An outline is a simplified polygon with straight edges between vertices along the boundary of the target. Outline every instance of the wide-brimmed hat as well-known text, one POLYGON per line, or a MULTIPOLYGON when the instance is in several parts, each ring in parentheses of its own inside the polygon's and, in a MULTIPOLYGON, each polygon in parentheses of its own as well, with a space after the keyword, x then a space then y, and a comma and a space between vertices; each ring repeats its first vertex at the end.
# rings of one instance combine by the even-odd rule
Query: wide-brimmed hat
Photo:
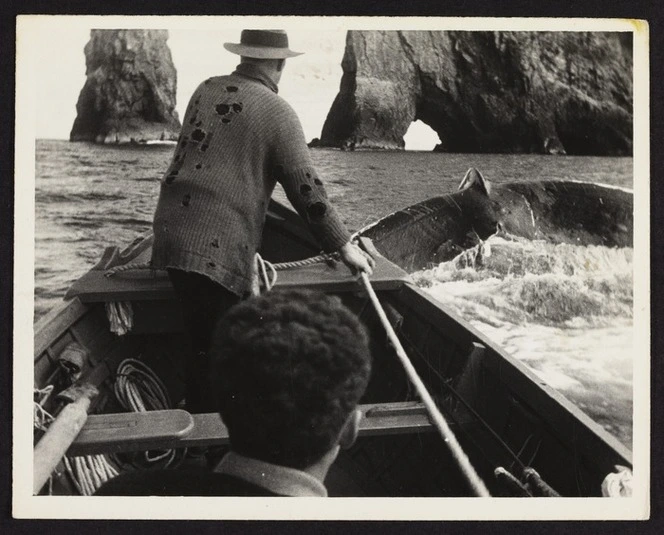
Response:
POLYGON ((224 43, 224 48, 233 53, 247 57, 263 59, 283 59, 297 56, 303 54, 300 52, 296 52, 289 49, 288 38, 284 30, 243 30, 241 34, 241 43, 224 43))

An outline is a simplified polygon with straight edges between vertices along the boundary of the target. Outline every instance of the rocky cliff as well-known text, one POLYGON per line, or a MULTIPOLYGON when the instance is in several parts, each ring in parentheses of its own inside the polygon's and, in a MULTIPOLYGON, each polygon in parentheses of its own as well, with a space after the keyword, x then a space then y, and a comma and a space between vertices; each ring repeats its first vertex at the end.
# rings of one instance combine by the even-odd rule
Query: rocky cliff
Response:
POLYGON ((90 40, 85 47, 87 79, 77 102, 77 114, 70 136, 71 141, 94 141, 100 143, 115 143, 142 142, 156 140, 176 140, 179 133, 180 125, 175 107, 176 99, 176 72, 167 43, 168 32, 164 30, 92 30, 90 40))
POLYGON ((565 32, 368 31, 348 31, 341 86, 323 128, 320 145, 347 148, 374 148, 395 149, 404 148, 403 136, 412 122, 420 119, 438 133, 441 142, 435 149, 448 152, 527 152, 556 154, 628 155, 632 153, 632 41, 630 33, 565 32))

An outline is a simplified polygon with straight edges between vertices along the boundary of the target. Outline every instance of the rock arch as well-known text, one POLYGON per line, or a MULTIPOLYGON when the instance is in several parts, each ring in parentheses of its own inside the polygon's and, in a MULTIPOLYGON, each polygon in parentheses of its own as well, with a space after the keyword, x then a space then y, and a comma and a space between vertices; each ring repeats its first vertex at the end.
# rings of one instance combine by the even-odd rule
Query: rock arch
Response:
POLYGON ((630 34, 591 32, 484 32, 442 31, 349 31, 347 35, 341 86, 323 127, 320 145, 341 147, 352 145, 356 148, 403 149, 403 137, 412 121, 421 120, 437 132, 441 141, 437 150, 455 152, 517 152, 628 155, 632 153, 632 58, 630 34))

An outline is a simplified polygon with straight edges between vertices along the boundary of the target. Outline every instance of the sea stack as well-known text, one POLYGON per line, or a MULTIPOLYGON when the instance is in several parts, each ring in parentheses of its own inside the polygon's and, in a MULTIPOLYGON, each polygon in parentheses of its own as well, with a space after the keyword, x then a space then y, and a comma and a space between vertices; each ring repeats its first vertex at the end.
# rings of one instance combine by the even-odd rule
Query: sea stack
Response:
POLYGON ((349 31, 347 35, 341 86, 323 128, 320 145, 343 148, 404 149, 404 135, 413 121, 420 120, 437 132, 441 142, 435 150, 447 152, 498 152, 593 155, 632 155, 632 38, 630 33, 573 32, 423 31, 349 31))
POLYGON ((176 97, 177 75, 167 43, 168 35, 166 30, 125 30, 92 30, 90 41, 85 45, 86 69, 87 79, 77 102, 77 115, 70 134, 70 141, 90 141, 100 143, 143 143, 151 141, 176 140, 181 126, 175 109, 176 97))

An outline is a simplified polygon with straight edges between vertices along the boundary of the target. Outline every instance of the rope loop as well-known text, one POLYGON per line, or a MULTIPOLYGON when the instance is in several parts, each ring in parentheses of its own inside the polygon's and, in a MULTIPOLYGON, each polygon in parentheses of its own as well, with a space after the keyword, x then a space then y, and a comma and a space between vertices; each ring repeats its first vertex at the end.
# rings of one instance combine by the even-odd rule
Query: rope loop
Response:
MULTIPOLYGON (((127 358, 120 363, 116 371, 115 381, 113 386, 115 395, 119 403, 126 409, 135 412, 145 412, 155 410, 166 410, 172 407, 168 391, 158 375, 148 366, 143 362, 137 359, 127 358)), ((176 449, 165 449, 156 451, 143 451, 143 458, 147 464, 152 465, 158 462, 164 462, 165 469, 172 465, 177 456, 176 449)))
POLYGON ((171 401, 167 390, 163 383, 153 370, 139 360, 131 358, 127 358, 118 365, 114 387, 114 392, 118 401, 125 409, 137 412, 145 412, 151 410, 166 410, 171 408, 171 401))
POLYGON ((277 280, 277 272, 274 265, 270 262, 263 259, 261 255, 257 252, 255 255, 255 272, 259 280, 254 293, 258 295, 260 292, 260 283, 262 283, 263 291, 268 292, 272 290, 277 280))

